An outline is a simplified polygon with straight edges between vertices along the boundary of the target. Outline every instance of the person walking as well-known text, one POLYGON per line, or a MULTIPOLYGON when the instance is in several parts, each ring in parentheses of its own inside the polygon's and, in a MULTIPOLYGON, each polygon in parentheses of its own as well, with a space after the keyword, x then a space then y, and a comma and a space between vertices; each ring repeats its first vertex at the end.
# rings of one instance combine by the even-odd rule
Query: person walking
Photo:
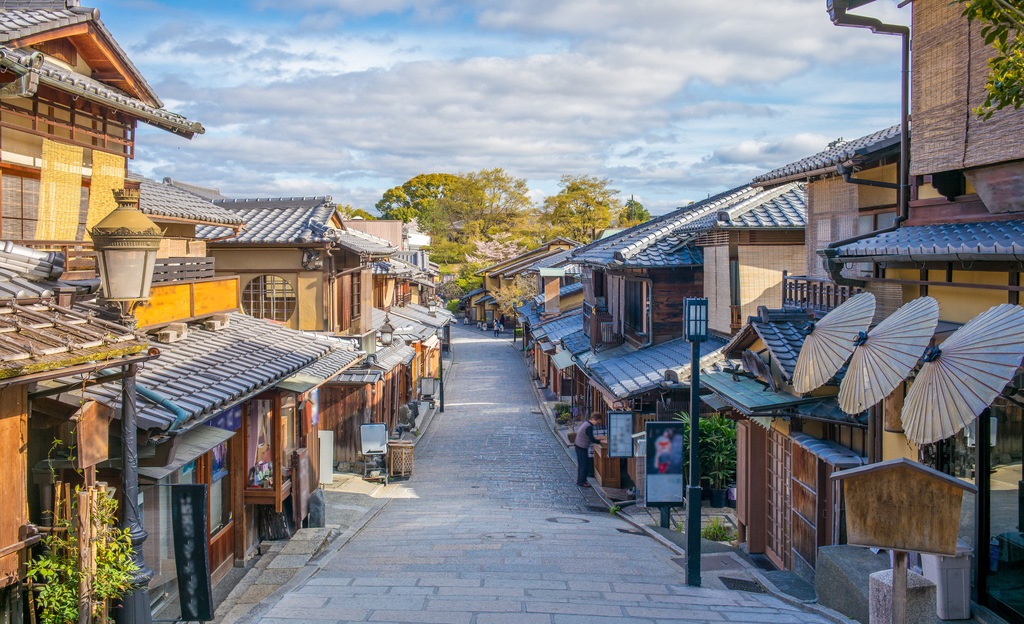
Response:
POLYGON ((500 333, 500 322, 496 319, 493 324, 493 336, 495 337, 499 337, 500 333))
POLYGON ((589 452, 591 445, 597 441, 594 432, 594 427, 600 425, 602 418, 598 412, 593 412, 588 420, 580 423, 577 427, 575 433, 574 444, 576 452, 578 468, 576 486, 587 488, 591 487, 587 480, 589 475, 589 452))

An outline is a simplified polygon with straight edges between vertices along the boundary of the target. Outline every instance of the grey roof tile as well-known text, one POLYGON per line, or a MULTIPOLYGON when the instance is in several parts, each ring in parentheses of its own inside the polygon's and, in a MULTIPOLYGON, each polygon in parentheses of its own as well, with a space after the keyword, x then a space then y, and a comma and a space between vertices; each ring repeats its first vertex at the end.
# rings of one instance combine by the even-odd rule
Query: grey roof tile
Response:
POLYGON ((228 199, 216 188, 210 188, 184 182, 179 180, 175 180, 169 177, 164 177, 162 183, 191 193, 201 198, 212 202, 219 199, 228 199))
POLYGON ((551 342, 556 344, 564 337, 577 331, 582 331, 582 307, 562 314, 556 317, 548 319, 543 319, 539 324, 531 325, 531 333, 537 339, 546 338, 551 342))
POLYGON ((148 215, 168 217, 204 224, 213 224, 239 226, 245 222, 237 213, 224 209, 185 190, 165 183, 161 183, 139 176, 129 175, 129 178, 140 180, 140 210, 148 215))
MULTIPOLYGON (((163 109, 158 99, 152 94, 154 105, 129 95, 111 86, 70 70, 46 60, 37 68, 33 68, 33 51, 28 49, 16 49, 0 45, 0 66, 12 70, 19 75, 32 71, 39 75, 40 83, 75 96, 107 106, 123 112, 153 126, 190 137, 194 134, 201 134, 206 131, 200 123, 190 121, 183 116, 163 109)), ((140 73, 137 78, 144 83, 140 73)))
POLYGON ((1003 261, 1018 261, 1024 258, 1024 220, 1016 220, 912 226, 901 227, 893 231, 862 239, 837 248, 836 254, 839 259, 906 261, 969 261, 980 260, 1003 261))
MULTIPOLYGON (((188 335, 179 342, 168 344, 152 342, 152 346, 160 350, 160 357, 148 363, 139 371, 138 383, 166 398, 186 412, 183 430, 199 424, 223 410, 249 397, 268 388, 331 353, 336 347, 329 341, 239 313, 230 313, 228 326, 218 331, 208 331, 201 325, 190 325, 188 335)), ((139 426, 143 429, 166 430, 175 421, 175 413, 141 397, 139 403, 139 426)), ((115 407, 120 404, 120 388, 118 384, 101 384, 87 389, 86 394, 115 407)))
POLYGON ((451 323, 454 317, 450 312, 439 306, 434 315, 431 315, 429 308, 415 304, 410 303, 403 306, 398 306, 390 308, 390 314, 397 317, 409 319, 430 327, 437 328, 451 323))
POLYGON ((388 256, 399 250, 386 240, 357 230, 344 229, 346 230, 334 230, 327 235, 333 234, 333 242, 361 255, 380 256, 388 256))
MULTIPOLYGON (((330 197, 298 197, 290 198, 238 200, 232 199, 217 200, 215 204, 242 219, 247 227, 237 236, 218 241, 218 244, 295 244, 324 242, 329 239, 328 225, 336 209, 330 197)), ((233 232, 230 228, 205 226, 197 228, 197 238, 213 239, 231 236, 233 232)))
POLYGON ((407 345, 401 340, 395 340, 392 345, 379 348, 374 355, 376 362, 373 366, 386 372, 393 370, 397 366, 410 363, 415 356, 415 349, 411 346, 407 345))
POLYGON ((578 355, 586 352, 591 349, 591 343, 589 337, 585 335, 582 329, 577 331, 564 335, 561 340, 563 347, 568 351, 574 355, 578 355))
MULTIPOLYGON (((691 344, 680 339, 676 339, 644 349, 628 351, 612 350, 596 354, 587 360, 583 368, 588 377, 596 381, 618 399, 622 399, 653 390, 664 380, 666 370, 690 364, 691 358, 691 344)), ((721 348, 726 344, 724 340, 713 338, 700 344, 700 353, 702 358, 721 348)))
POLYGON ((753 183, 759 184, 820 171, 852 159, 865 156, 873 152, 888 148, 899 143, 901 133, 899 124, 844 143, 776 169, 754 178, 753 183))

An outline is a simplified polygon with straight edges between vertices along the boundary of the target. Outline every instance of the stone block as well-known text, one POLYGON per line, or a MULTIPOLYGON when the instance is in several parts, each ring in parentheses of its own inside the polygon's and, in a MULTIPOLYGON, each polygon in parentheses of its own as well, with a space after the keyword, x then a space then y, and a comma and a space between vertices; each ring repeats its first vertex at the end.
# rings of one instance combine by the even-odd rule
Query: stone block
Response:
MULTIPOLYGON (((936 616, 936 585, 919 574, 908 572, 907 591, 906 624, 934 624, 936 616)), ((870 574, 869 611, 869 624, 892 624, 892 591, 893 571, 889 569, 870 574)))
POLYGON ((869 619, 869 577, 872 573, 889 568, 889 558, 885 553, 873 554, 870 549, 854 546, 843 545, 819 548, 817 558, 815 573, 815 590, 819 603, 863 624, 867 624, 869 619))

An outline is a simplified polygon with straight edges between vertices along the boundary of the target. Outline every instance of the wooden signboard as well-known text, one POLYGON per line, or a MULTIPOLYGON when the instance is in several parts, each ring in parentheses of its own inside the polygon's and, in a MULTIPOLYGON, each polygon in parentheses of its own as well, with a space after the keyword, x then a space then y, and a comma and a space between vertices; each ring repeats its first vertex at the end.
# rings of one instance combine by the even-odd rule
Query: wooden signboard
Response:
POLYGON ((303 521, 308 514, 309 501, 313 488, 313 481, 312 468, 307 449, 301 448, 292 454, 292 488, 293 514, 296 527, 301 527, 303 521))
POLYGON ((633 456, 633 413, 628 411, 608 411, 608 456, 612 458, 629 458, 633 456))
POLYGON ((92 400, 88 400, 71 417, 71 425, 73 429, 76 449, 74 455, 76 469, 84 469, 98 464, 109 459, 109 426, 113 416, 113 411, 110 407, 92 400))

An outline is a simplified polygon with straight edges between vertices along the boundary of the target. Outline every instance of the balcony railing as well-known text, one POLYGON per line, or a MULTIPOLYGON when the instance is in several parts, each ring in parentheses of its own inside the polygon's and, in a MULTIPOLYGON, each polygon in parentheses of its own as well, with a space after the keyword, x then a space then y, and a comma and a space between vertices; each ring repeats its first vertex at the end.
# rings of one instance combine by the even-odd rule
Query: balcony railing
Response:
POLYGON ((836 284, 828 279, 803 276, 790 276, 784 272, 783 279, 783 307, 793 307, 806 309, 812 312, 817 316, 822 316, 852 297, 864 291, 861 288, 836 284))

